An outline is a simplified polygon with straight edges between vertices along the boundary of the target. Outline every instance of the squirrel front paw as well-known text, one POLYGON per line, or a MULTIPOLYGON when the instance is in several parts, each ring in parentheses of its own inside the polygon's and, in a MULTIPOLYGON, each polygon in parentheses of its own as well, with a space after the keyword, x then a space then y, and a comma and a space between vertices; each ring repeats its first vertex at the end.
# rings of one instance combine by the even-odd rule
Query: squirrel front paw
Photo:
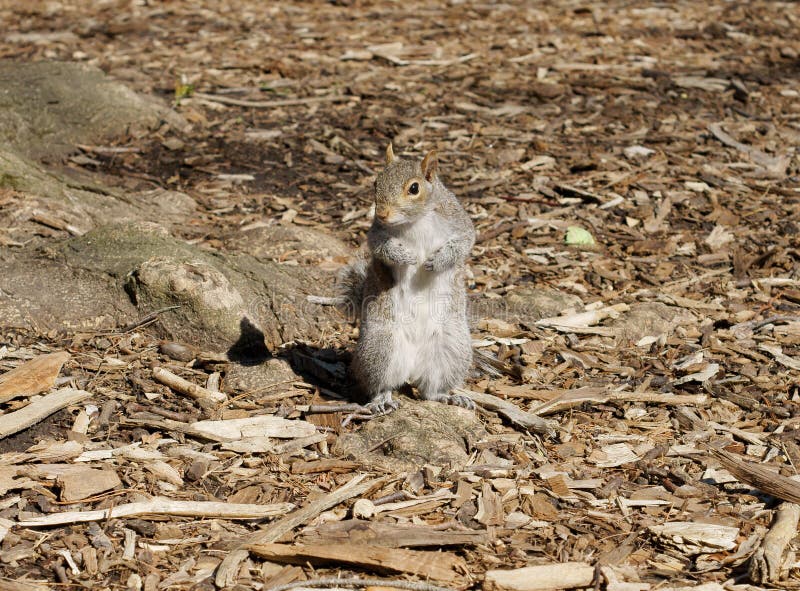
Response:
POLYGON ((429 257, 426 260, 423 265, 426 270, 430 272, 441 272, 453 264, 447 255, 447 253, 440 248, 429 257))
POLYGON ((409 250, 406 246, 396 239, 392 239, 387 246, 386 253, 389 260, 395 263, 405 265, 414 265, 418 263, 417 258, 414 253, 409 250))
POLYGON ((399 408, 399 404, 393 400, 391 391, 378 393, 365 407, 376 416, 385 415, 390 413, 399 408))

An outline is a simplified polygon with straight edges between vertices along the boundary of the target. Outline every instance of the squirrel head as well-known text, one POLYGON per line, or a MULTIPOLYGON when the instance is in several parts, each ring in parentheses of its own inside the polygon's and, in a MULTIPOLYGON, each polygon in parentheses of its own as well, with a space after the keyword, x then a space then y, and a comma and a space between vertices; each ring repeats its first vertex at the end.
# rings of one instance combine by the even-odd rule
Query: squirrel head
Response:
POLYGON ((386 166, 376 177, 375 188, 376 219, 384 225, 398 225, 413 221, 424 213, 429 208, 430 198, 434 188, 438 163, 436 152, 432 150, 420 161, 399 158, 395 157, 391 142, 386 149, 386 166))

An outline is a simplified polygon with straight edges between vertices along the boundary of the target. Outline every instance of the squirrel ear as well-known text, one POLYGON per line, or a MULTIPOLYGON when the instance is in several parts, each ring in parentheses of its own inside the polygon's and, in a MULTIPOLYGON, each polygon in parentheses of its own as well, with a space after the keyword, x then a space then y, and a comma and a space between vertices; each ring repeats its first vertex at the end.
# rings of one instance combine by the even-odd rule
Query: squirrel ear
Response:
POLYGON ((386 150, 386 165, 390 164, 395 160, 395 156, 393 150, 392 143, 390 142, 387 147, 386 150))
POLYGON ((421 167, 423 175, 427 181, 431 182, 436 174, 438 166, 437 154, 435 150, 432 150, 427 153, 422 162, 421 167))

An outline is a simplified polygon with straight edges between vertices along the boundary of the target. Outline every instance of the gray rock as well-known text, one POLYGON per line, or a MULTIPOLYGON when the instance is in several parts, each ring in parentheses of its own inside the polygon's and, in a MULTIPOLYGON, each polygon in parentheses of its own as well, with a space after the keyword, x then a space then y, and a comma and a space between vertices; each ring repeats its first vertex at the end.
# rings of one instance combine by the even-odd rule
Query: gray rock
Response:
POLYGON ((618 317, 610 325, 622 339, 635 342, 646 336, 659 336, 663 334, 670 335, 679 325, 692 325, 696 323, 695 317, 685 309, 656 302, 632 303, 629 310, 618 317))
POLYGON ((366 465, 394 471, 411 470, 427 464, 459 469, 466 465, 472 444, 486 434, 474 411, 430 401, 417 401, 397 396, 401 407, 388 415, 371 420, 358 431, 341 435, 333 448, 335 454, 349 457, 366 465))
POLYGON ((301 378, 295 374, 287 360, 276 358, 270 358, 263 362, 247 364, 239 363, 232 363, 227 366, 224 383, 226 392, 234 391, 249 392, 262 392, 266 394, 269 388, 277 384, 284 384, 301 378))

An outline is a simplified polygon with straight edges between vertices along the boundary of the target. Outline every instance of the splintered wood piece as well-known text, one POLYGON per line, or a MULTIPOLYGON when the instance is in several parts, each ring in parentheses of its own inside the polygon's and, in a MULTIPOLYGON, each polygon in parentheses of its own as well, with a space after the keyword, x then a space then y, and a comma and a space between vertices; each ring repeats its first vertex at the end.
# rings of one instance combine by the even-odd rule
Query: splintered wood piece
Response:
POLYGON ((92 395, 88 392, 71 388, 63 388, 34 401, 19 410, 0 416, 0 439, 16 433, 33 425, 61 409, 81 401, 92 395))
POLYGON ((261 415, 257 416, 239 419, 215 420, 198 421, 188 425, 189 432, 216 441, 233 441, 253 437, 272 437, 288 439, 311 436, 316 433, 316 428, 313 424, 297 419, 290 420, 272 415, 261 415))
POLYGON ((18 462, 4 462, 7 463, 18 463, 35 461, 40 463, 65 461, 77 457, 82 453, 84 448, 82 444, 76 441, 68 441, 58 442, 51 440, 44 440, 26 449, 25 453, 19 454, 19 458, 18 462))
POLYGON ((678 406, 702 406, 708 403, 709 399, 707 395, 703 394, 694 395, 690 394, 666 394, 651 392, 616 392, 604 391, 597 388, 586 387, 571 391, 567 391, 533 408, 529 412, 540 416, 559 412, 588 403, 593 404, 604 404, 610 402, 640 402, 678 406))
POLYGON ((761 344, 759 348, 764 351, 772 355, 778 363, 792 369, 800 371, 800 360, 788 356, 783 353, 781 347, 777 345, 761 344))
POLYGON ((295 507, 290 503, 279 503, 263 505, 196 501, 181 501, 160 497, 156 497, 148 501, 130 503, 99 510, 56 513, 21 521, 17 524, 22 527, 39 527, 105 520, 112 518, 174 516, 231 519, 258 519, 286 514, 295 507))
POLYGON ((186 395, 196 400, 215 403, 222 403, 227 401, 227 395, 220 392, 214 392, 176 375, 161 367, 154 367, 152 371, 154 379, 175 391, 186 395))
POLYGON ((582 562, 566 562, 568 563, 549 564, 532 566, 511 570, 491 570, 486 572, 484 586, 485 591, 542 591, 591 586, 595 576, 595 570, 593 566, 582 562))
POLYGON ((392 548, 403 547, 431 547, 473 545, 485 543, 488 537, 485 531, 470 530, 466 529, 460 530, 444 531, 430 526, 376 522, 352 519, 336 522, 324 523, 309 531, 305 530, 299 542, 306 545, 323 544, 365 544, 392 548))
POLYGON ((36 395, 51 389, 65 362, 70 359, 70 354, 65 351, 42 355, 30 360, 0 376, 0 403, 4 403, 15 398, 23 396, 28 397, 36 395))
POLYGON ((286 419, 272 415, 261 415, 253 417, 236 419, 197 421, 193 423, 189 423, 167 419, 124 419, 123 424, 146 425, 162 429, 176 431, 208 440, 222 443, 243 442, 239 445, 232 446, 232 449, 245 452, 262 450, 272 453, 284 453, 288 449, 298 449, 324 439, 326 435, 317 433, 313 424, 297 419, 286 419), (288 445, 294 442, 268 445, 268 438, 299 439, 298 445, 288 445))
POLYGON ((552 492, 560 497, 569 497, 573 494, 569 487, 563 474, 558 474, 545 479, 549 486, 552 492))
POLYGON ((239 565, 248 557, 247 545, 262 544, 274 542, 290 531, 316 517, 323 512, 351 498, 363 494, 374 486, 379 486, 386 481, 382 478, 361 482, 367 477, 364 473, 353 478, 344 485, 326 496, 316 500, 279 520, 266 528, 247 537, 225 557, 218 567, 215 579, 216 587, 223 588, 233 584, 238 572, 239 565))
POLYGON ((295 546, 271 543, 250 545, 249 550, 258 556, 276 562, 286 562, 294 564, 319 563, 334 563, 388 571, 424 575, 430 579, 441 581, 452 582, 460 578, 459 573, 464 571, 467 563, 461 558, 448 552, 430 552, 363 545, 327 545, 295 546))
POLYGON ((449 501, 454 498, 454 494, 446 489, 439 489, 431 494, 416 498, 400 501, 383 503, 374 508, 376 514, 385 512, 394 516, 412 517, 428 513, 433 510, 445 504, 449 501))
POLYGON ((477 404, 486 409, 495 411, 515 425, 543 436, 552 437, 555 435, 555 428, 553 423, 533 414, 524 411, 512 403, 501 399, 492 395, 459 388, 455 388, 452 392, 467 396, 477 404))
POLYGON ((484 482, 481 493, 478 497, 478 510, 475 516, 475 520, 487 526, 500 526, 504 524, 505 518, 501 499, 499 494, 494 491, 488 482, 484 482))
POLYGON ((728 471, 741 481, 777 498, 794 503, 800 503, 800 482, 784 476, 760 464, 744 461, 724 450, 712 449, 712 453, 728 471))
POLYGON ((614 305, 564 316, 545 318, 538 320, 535 324, 542 327, 549 327, 568 332, 571 329, 588 328, 597 324, 607 318, 615 318, 622 312, 629 311, 629 305, 622 303, 614 305))
POLYGON ((281 586, 296 581, 305 579, 305 575, 301 567, 287 565, 282 567, 272 563, 264 563, 264 565, 269 565, 275 568, 279 569, 277 573, 271 576, 265 577, 264 584, 264 588, 272 588, 281 586))
POLYGON ((785 550, 797 533, 797 527, 800 520, 800 506, 793 503, 783 503, 778 509, 772 526, 764 538, 761 545, 752 556, 748 569, 751 579, 758 584, 773 583, 780 580, 785 550))
POLYGON ((667 522, 649 526, 649 531, 658 536, 664 541, 679 548, 683 552, 690 555, 716 552, 720 550, 731 550, 737 546, 736 540, 739 533, 739 528, 720 524, 687 522, 667 522))

